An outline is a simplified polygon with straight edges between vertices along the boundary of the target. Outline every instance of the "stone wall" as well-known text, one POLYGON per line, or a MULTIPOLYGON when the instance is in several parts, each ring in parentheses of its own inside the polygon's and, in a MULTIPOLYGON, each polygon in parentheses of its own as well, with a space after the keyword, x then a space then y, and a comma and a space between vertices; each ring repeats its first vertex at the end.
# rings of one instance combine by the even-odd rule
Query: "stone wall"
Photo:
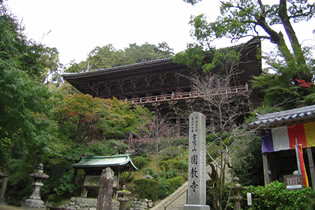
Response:
MULTIPOLYGON (((97 200, 96 198, 88 198, 76 197, 72 197, 69 202, 66 203, 59 207, 61 208, 69 210, 96 210, 97 200)), ((115 200, 113 200, 113 204, 112 205, 113 209, 111 210, 119 210, 119 202, 115 200)))
POLYGON ((152 208, 153 206, 153 202, 151 200, 143 199, 140 200, 140 199, 135 198, 131 203, 131 205, 130 210, 147 210, 148 208, 152 208))

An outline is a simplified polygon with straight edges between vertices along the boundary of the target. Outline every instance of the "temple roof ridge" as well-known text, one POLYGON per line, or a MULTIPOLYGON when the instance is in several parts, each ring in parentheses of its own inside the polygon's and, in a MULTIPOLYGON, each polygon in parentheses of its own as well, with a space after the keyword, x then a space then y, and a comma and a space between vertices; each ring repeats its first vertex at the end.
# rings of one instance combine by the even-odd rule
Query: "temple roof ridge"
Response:
POLYGON ((72 167, 77 168, 84 168, 107 167, 115 167, 124 166, 130 164, 130 166, 136 170, 138 170, 138 169, 134 164, 131 159, 130 154, 120 154, 122 155, 102 156, 82 156, 80 161, 79 162, 72 165, 72 167))
MULTIPOLYGON (((61 75, 65 78, 74 77, 88 76, 93 75, 93 76, 106 73, 109 73, 113 71, 122 70, 122 71, 127 70, 134 68, 138 68, 157 64, 166 63, 173 63, 173 57, 167 57, 169 58, 164 58, 135 63, 117 66, 112 67, 108 68, 100 68, 92 71, 80 72, 66 72, 61 75)), ((247 42, 236 45, 225 47, 219 48, 215 50, 222 50, 226 49, 237 48, 260 42, 259 39, 258 39, 254 37, 248 41, 247 42)), ((180 65, 182 64, 178 64, 176 65, 180 65)))
POLYGON ((117 66, 112 67, 108 68, 101 68, 96 70, 84 72, 70 72, 72 73, 66 72, 61 75, 66 78, 68 76, 73 76, 80 75, 84 76, 93 74, 94 75, 99 73, 101 74, 105 72, 109 72, 119 70, 123 70, 136 67, 141 67, 143 66, 157 64, 167 62, 172 62, 173 58, 174 57, 167 57, 169 58, 164 58, 160 59, 147 61, 136 63, 129 64, 117 66))
POLYGON ((315 115, 315 105, 309 105, 311 106, 306 106, 304 107, 287 110, 278 112, 270 113, 262 115, 257 114, 257 119, 249 125, 250 127, 265 126, 271 126, 290 123, 294 123, 298 121, 308 120, 310 119, 314 119, 315 115))

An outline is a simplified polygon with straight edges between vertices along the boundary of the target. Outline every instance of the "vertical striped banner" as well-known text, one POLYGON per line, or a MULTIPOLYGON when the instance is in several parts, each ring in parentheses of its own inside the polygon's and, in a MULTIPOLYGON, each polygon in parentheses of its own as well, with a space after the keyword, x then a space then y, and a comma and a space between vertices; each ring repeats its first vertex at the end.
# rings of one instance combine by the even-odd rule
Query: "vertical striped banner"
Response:
MULTIPOLYGON (((297 163, 299 174, 301 174, 303 179, 304 188, 309 187, 308 177, 307 174, 305 165, 304 161, 302 145, 300 144, 296 144, 295 148, 296 150, 297 163)), ((298 142, 297 138, 296 141, 297 142, 298 142)))
POLYGON ((274 152, 284 150, 294 149, 296 144, 295 139, 298 139, 298 144, 302 144, 303 148, 311 147, 315 147, 315 122, 310 122, 310 123, 290 125, 286 126, 263 130, 261 134, 262 144, 262 153, 269 152, 274 152))

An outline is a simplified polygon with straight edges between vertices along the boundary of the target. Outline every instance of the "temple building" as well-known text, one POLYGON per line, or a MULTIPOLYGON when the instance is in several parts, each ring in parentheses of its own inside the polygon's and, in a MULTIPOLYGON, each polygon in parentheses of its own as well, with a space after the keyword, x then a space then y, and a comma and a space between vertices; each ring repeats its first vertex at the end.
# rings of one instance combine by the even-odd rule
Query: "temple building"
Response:
POLYGON ((315 191, 315 173, 313 156, 315 155, 315 105, 312 105, 294 109, 262 115, 257 115, 257 120, 250 124, 251 129, 256 129, 261 132, 262 150, 264 177, 264 181, 266 185, 276 180, 281 181, 286 183, 288 189, 296 189, 304 187, 308 185, 315 191), (297 146, 301 146, 302 148, 298 159, 298 153, 297 146), (298 176, 302 177, 303 181, 307 180, 307 184, 299 180, 298 176), (300 169, 305 167, 306 171, 300 169), (285 180, 288 176, 289 181, 285 180), (301 158, 304 160, 299 160, 301 158))
MULTIPOLYGON (((174 124, 178 125, 176 131, 178 135, 186 134, 189 113, 196 111, 206 114, 208 127, 214 127, 211 123, 211 111, 202 98, 203 93, 194 91, 192 82, 189 78, 197 72, 202 75, 202 70, 192 70, 181 64, 174 63, 172 58, 156 60, 126 65, 86 72, 74 73, 67 73, 63 74, 63 78, 81 92, 85 94, 89 94, 95 97, 106 98, 116 98, 146 107, 150 110, 160 114, 174 124)), ((236 51, 240 53, 240 61, 237 67, 238 74, 234 78, 233 86, 221 91, 219 94, 232 94, 245 93, 246 98, 242 99, 246 101, 254 99, 251 94, 249 82, 253 77, 261 74, 261 64, 260 53, 261 43, 258 39, 253 39, 244 44, 232 47, 236 51)))

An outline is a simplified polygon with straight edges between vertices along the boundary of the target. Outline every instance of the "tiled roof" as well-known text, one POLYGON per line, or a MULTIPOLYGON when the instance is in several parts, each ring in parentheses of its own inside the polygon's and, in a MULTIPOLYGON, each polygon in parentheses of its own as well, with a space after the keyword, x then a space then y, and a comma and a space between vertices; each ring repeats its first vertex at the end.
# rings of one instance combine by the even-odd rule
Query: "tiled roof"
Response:
POLYGON ((162 63, 166 62, 170 62, 174 59, 171 57, 170 58, 166 58, 162 59, 148 61, 137 63, 130 64, 118 66, 107 68, 103 68, 92 71, 83 72, 77 73, 78 72, 72 73, 67 73, 67 72, 62 75, 64 78, 71 77, 95 75, 112 72, 112 71, 123 70, 128 70, 132 68, 143 67, 149 65, 159 64, 162 63))
POLYGON ((263 127, 270 126, 270 127, 278 125, 285 124, 295 123, 301 121, 309 120, 314 118, 315 120, 315 105, 311 105, 313 106, 309 106, 278 112, 262 115, 257 114, 257 120, 249 125, 251 126, 249 127, 258 127, 262 126, 263 127))
POLYGON ((129 154, 124 154, 124 155, 104 156, 83 156, 79 162, 72 165, 72 167, 77 168, 98 168, 115 167, 124 166, 130 164, 133 169, 138 170, 136 166, 133 163, 129 154))
MULTIPOLYGON (((136 63, 118 66, 107 68, 101 68, 96 70, 83 72, 77 73, 78 72, 69 73, 71 72, 66 72, 61 75, 64 77, 67 81, 67 79, 80 78, 90 76, 96 76, 113 72, 114 71, 124 71, 128 70, 129 71, 134 68, 139 68, 152 65, 164 63, 170 63, 173 61, 173 57, 168 57, 170 58, 165 58, 154 60, 147 61, 136 63)), ((232 46, 223 48, 219 48, 218 50, 231 49, 235 48, 239 48, 243 46, 251 45, 252 44, 256 44, 260 43, 259 39, 255 38, 252 39, 248 41, 248 42, 237 45, 232 46)))

